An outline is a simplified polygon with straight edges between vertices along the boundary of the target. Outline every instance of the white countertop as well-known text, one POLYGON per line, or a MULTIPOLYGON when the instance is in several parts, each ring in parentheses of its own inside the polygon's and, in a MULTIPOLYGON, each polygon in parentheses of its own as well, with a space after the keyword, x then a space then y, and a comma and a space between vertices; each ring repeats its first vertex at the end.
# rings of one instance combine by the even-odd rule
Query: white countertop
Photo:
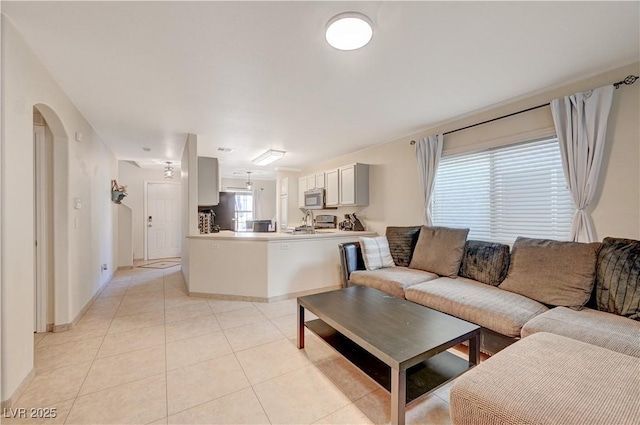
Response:
POLYGON ((279 241, 292 240, 321 239, 365 237, 377 236, 376 232, 362 231, 323 230, 316 230, 316 234, 297 234, 269 232, 244 232, 222 231, 215 233, 187 236, 188 239, 205 239, 228 240, 263 241, 279 241))

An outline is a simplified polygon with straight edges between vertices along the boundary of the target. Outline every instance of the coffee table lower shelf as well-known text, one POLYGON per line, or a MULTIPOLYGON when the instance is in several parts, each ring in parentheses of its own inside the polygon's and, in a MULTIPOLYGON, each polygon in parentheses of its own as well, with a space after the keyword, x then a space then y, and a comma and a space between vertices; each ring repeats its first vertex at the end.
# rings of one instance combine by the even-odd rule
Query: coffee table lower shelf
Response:
MULTIPOLYGON (((470 367, 469 361, 448 352, 444 351, 406 370, 406 405, 466 372, 470 367)), ((391 392, 391 368, 386 364, 320 319, 305 322, 305 326, 337 351, 388 391, 391 392)))

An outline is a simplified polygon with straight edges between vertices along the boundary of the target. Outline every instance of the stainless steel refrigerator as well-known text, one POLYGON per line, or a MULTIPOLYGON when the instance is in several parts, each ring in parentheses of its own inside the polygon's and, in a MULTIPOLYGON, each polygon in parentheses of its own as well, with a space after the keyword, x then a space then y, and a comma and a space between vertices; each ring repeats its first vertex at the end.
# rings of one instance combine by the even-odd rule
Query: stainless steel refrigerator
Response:
POLYGON ((215 214, 214 223, 219 226, 220 230, 229 230, 236 231, 235 220, 235 213, 236 207, 235 192, 220 192, 219 204, 211 208, 215 214))

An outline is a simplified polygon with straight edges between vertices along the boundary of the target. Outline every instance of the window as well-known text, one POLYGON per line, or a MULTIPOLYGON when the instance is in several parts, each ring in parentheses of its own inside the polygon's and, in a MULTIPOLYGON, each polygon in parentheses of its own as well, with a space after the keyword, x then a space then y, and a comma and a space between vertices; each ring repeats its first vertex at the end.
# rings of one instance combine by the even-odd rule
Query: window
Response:
POLYGON ((432 219, 435 226, 470 228, 469 238, 512 244, 518 236, 564 240, 569 240, 574 209, 570 194, 564 177, 557 138, 492 149, 486 151, 441 158, 432 198, 432 219))
POLYGON ((235 201, 236 199, 235 211, 235 215, 236 231, 249 231, 253 229, 248 227, 246 222, 253 222, 253 194, 250 192, 236 192, 235 201))

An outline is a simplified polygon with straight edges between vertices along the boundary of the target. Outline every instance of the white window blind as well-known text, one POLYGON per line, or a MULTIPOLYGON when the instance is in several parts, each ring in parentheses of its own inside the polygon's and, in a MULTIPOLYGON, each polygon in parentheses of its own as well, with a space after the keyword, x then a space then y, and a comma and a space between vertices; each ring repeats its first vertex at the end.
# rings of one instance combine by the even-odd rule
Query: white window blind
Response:
POLYGON ((512 244, 518 236, 564 240, 569 240, 574 209, 563 172, 557 138, 530 142, 473 153, 442 158, 438 169, 432 201, 432 218, 434 225, 471 229, 468 238, 512 244))

